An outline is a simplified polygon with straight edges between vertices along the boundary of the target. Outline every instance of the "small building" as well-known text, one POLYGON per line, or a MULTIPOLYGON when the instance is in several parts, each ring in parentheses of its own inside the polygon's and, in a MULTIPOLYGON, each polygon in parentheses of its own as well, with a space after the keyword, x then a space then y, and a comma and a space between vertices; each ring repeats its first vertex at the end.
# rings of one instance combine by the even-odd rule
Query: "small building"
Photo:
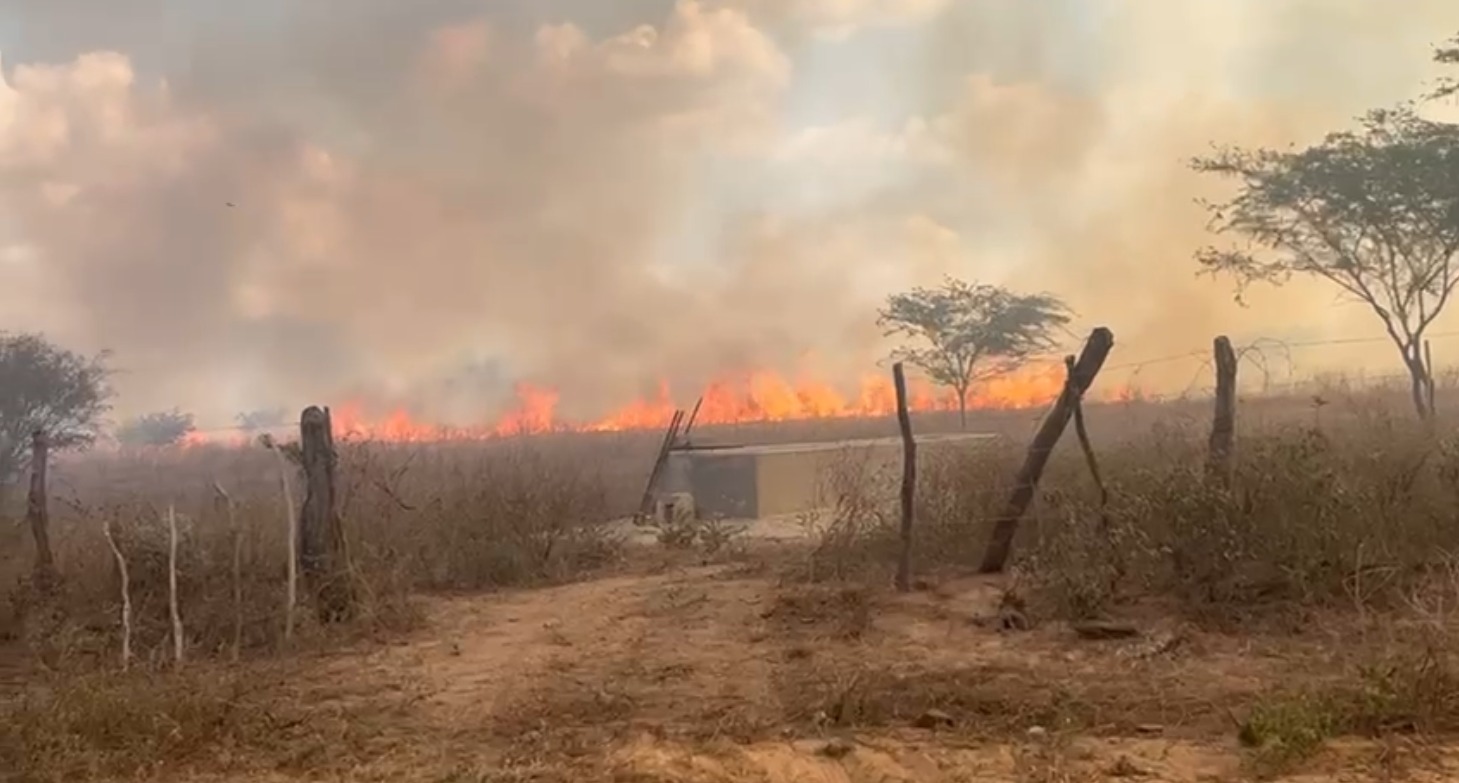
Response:
MULTIPOLYGON (((764 445, 678 447, 670 451, 655 493, 657 515, 665 516, 665 509, 692 505, 693 513, 700 518, 753 519, 802 513, 827 508, 836 502, 834 486, 838 470, 855 469, 861 475, 900 476, 903 446, 899 437, 764 445)), ((919 459, 943 449, 968 447, 998 438, 991 434, 960 433, 917 435, 919 459)))

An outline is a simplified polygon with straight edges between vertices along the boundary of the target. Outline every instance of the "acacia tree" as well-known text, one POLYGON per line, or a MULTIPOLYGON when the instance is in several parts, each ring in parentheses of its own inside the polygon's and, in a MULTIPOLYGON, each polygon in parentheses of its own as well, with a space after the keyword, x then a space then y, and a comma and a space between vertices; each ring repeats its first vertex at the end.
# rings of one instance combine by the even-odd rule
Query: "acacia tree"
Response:
POLYGON ((150 413, 133 418, 125 422, 117 429, 116 438, 120 444, 135 446, 169 446, 176 445, 195 430, 194 416, 174 408, 173 410, 150 413))
POLYGON ((46 433, 52 448, 63 449, 88 445, 95 440, 112 394, 109 384, 110 371, 105 363, 106 355, 87 357, 52 344, 38 333, 0 333, 0 490, 14 481, 28 465, 31 434, 38 430, 46 433))
POLYGON ((1050 349, 1056 345, 1052 332, 1070 322, 1070 311, 1060 299, 1048 294, 1017 294, 995 285, 970 283, 948 277, 938 288, 920 288, 890 296, 885 307, 879 311, 878 323, 887 336, 900 335, 924 344, 897 348, 892 356, 920 368, 931 380, 952 390, 957 396, 961 425, 966 426, 967 395, 974 384, 1006 373, 1024 364, 1030 356, 1050 349))
POLYGON ((1459 246, 1459 127, 1424 119, 1410 106, 1373 111, 1364 116, 1357 130, 1330 134, 1320 143, 1300 151, 1221 149, 1214 156, 1193 160, 1195 170, 1233 179, 1238 183, 1236 195, 1226 201, 1205 204, 1212 216, 1210 228, 1218 234, 1230 233, 1246 239, 1246 247, 1205 248, 1196 257, 1206 273, 1231 275, 1236 281, 1238 302, 1245 287, 1256 281, 1280 285, 1297 275, 1322 279, 1336 286, 1342 295, 1371 309, 1398 350, 1411 380, 1413 402, 1421 418, 1431 416, 1431 377, 1423 352, 1424 335, 1449 302, 1459 278, 1454 262, 1459 246))
POLYGON ((252 410, 240 413, 235 416, 235 420, 241 430, 251 435, 266 430, 283 426, 289 423, 289 415, 287 410, 283 408, 269 408, 252 410))

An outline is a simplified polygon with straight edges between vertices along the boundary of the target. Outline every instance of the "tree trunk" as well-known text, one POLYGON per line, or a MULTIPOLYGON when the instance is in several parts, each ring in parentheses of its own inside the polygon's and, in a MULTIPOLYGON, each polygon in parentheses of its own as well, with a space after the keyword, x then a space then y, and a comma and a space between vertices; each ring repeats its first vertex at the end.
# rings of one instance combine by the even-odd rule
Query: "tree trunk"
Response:
POLYGON ((1420 419, 1426 421, 1431 418, 1431 407, 1429 403, 1429 391, 1430 383, 1429 370, 1425 364, 1419 339, 1415 337, 1414 341, 1404 347, 1403 352, 1404 361, 1410 375, 1412 400, 1420 419))
POLYGON ((33 452, 29 490, 27 498, 27 517, 36 547, 33 577, 34 586, 43 594, 48 594, 54 590, 59 580, 49 536, 49 524, 47 474, 49 442, 45 434, 38 430, 32 435, 32 448, 33 452))
POLYGON ((967 428, 967 399, 968 387, 964 386, 956 390, 957 391, 960 429, 965 432, 967 428))

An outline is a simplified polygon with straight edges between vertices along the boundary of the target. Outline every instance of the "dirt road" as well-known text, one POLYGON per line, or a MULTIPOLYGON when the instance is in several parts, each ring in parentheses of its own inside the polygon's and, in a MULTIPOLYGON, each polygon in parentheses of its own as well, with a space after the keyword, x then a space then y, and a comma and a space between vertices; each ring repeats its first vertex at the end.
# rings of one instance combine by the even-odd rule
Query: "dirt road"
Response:
MULTIPOLYGON (((1154 618, 1142 621, 1136 639, 1088 642, 1053 622, 1024 631, 1001 631, 994 622, 1002 585, 977 578, 951 580, 910 596, 783 583, 756 561, 675 568, 542 590, 435 601, 428 629, 408 641, 318 663, 299 699, 349 692, 337 709, 356 722, 388 702, 392 716, 327 753, 276 767, 276 779, 483 780, 748 781, 1060 781, 1140 779, 1177 783, 1244 779, 1252 770, 1238 747, 1232 716, 1271 687, 1298 676, 1324 653, 1321 640, 1212 635, 1154 618)), ((1350 744, 1328 751, 1291 780, 1457 779, 1459 767, 1441 754, 1403 754, 1393 747, 1350 744)))

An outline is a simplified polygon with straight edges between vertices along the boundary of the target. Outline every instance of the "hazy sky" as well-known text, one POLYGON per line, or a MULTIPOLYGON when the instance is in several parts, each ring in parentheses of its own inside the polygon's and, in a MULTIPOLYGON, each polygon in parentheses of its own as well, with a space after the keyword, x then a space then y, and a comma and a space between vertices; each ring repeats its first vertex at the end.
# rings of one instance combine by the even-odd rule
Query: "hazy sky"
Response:
MULTIPOLYGON (((335 400, 352 393, 399 397, 453 419, 491 408, 514 377, 561 387, 565 412, 592 414, 668 379, 687 387, 723 371, 758 366, 855 378, 886 351, 872 319, 886 293, 949 274, 1064 294, 1080 314, 1079 327, 1111 326, 1122 362, 1203 348, 1214 334, 1303 338, 1376 333, 1368 315, 1309 285, 1258 295, 1246 311, 1231 305, 1229 283, 1196 278, 1192 253, 1207 241, 1195 196, 1216 193, 1185 167, 1212 142, 1283 145, 1311 141, 1364 110, 1416 95, 1431 76, 1430 47, 1459 30, 1459 5, 1446 0, 862 0, 253 0, 4 0, 0 11, 0 329, 40 329, 76 349, 116 351, 122 412, 181 405, 218 424, 241 408, 335 400), (496 363, 474 382, 445 387, 472 360, 496 363)), ((1382 347, 1303 358, 1311 366, 1362 360, 1381 372, 1399 369, 1382 347)), ((1188 381, 1152 372, 1150 384, 1188 381)))

